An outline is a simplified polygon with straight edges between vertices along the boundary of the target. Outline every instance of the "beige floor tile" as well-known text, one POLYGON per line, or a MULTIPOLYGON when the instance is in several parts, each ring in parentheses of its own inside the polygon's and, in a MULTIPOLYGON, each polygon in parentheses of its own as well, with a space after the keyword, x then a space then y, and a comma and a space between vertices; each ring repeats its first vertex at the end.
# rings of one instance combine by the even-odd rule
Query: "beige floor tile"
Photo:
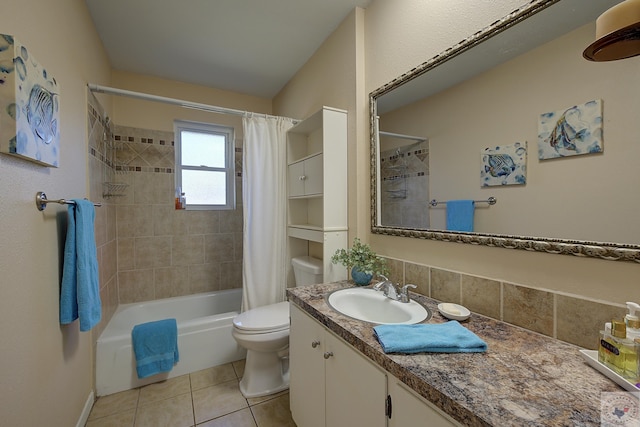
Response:
POLYGON ((239 387, 239 381, 235 380, 198 390, 192 392, 196 424, 229 414, 244 408, 248 407, 247 401, 240 392, 239 387))
POLYGON ((287 394, 276 398, 256 405, 251 407, 251 410, 257 423, 257 427, 296 427, 296 426, 292 419, 289 404, 289 395, 287 394))
POLYGON ((202 424, 198 424, 198 427, 256 427, 256 424, 250 409, 247 408, 230 414, 219 418, 214 419, 202 424))
POLYGON ((245 359, 243 359, 238 361, 232 362, 233 367, 236 373, 237 379, 241 379, 244 373, 245 363, 245 359))
POLYGON ((94 404, 89 416, 89 420, 97 418, 103 417, 132 409, 135 409, 138 403, 139 391, 138 389, 134 389, 99 397, 94 404))
POLYGON ((136 409, 131 409, 129 410, 104 417, 91 420, 86 423, 85 427, 134 427, 134 420, 136 412, 136 409))
POLYGON ((231 363, 223 365, 195 372, 190 374, 191 380, 191 390, 197 390, 221 383, 237 379, 235 372, 231 363))
POLYGON ((158 427, 162 426, 173 427, 190 427, 194 425, 194 421, 192 400, 190 392, 181 395, 149 404, 138 408, 135 421, 135 427, 158 427))
POLYGON ((249 406, 252 406, 284 395, 289 395, 289 390, 286 390, 281 392, 265 396, 252 398, 247 398, 247 399, 249 406))
POLYGON ((189 375, 183 375, 178 377, 173 378, 163 381, 145 386, 140 389, 139 405, 144 405, 187 393, 191 392, 190 379, 189 375))

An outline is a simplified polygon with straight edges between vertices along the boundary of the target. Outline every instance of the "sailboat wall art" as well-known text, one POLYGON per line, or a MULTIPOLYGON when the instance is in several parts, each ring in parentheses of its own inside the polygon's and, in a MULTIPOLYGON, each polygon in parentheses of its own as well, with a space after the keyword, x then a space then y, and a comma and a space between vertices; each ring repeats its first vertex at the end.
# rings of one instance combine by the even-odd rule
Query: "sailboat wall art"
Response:
POLYGON ((42 65, 38 63, 29 50, 11 35, 0 34, 0 152, 17 156, 47 166, 59 167, 60 136, 59 131, 59 89, 56 81, 42 65))
POLYGON ((579 155, 599 153, 603 152, 603 125, 602 100, 593 100, 583 104, 577 105, 558 111, 540 114, 538 129, 538 156, 540 160, 579 155))

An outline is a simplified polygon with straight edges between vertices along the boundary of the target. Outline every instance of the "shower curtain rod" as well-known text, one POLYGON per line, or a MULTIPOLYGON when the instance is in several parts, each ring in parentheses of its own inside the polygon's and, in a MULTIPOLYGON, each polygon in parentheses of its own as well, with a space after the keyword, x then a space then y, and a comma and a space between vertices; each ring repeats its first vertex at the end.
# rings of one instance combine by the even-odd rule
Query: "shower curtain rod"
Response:
POLYGON ((384 136, 388 136, 403 139, 414 140, 417 142, 423 142, 427 140, 427 138, 415 136, 407 135, 396 133, 381 131, 379 131, 379 134, 384 136))
MULTIPOLYGON (((222 114, 236 115, 245 117, 254 114, 267 117, 279 117, 261 113, 257 113, 210 105, 172 98, 132 91, 93 84, 89 82, 88 87, 92 92, 102 93, 128 97, 145 100, 158 102, 181 106, 181 107, 222 114)), ((290 119, 295 124, 300 122, 300 120, 294 119, 290 119)))

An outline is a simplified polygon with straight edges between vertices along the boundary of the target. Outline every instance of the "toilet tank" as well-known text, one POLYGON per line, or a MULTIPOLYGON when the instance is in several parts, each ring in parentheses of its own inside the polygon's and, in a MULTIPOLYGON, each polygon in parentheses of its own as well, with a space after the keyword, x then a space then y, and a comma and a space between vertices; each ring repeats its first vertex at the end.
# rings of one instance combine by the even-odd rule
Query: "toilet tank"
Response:
POLYGON ((318 284, 323 282, 323 267, 322 260, 308 256, 293 257, 291 261, 293 267, 295 279, 295 285, 298 286, 313 284, 318 284))

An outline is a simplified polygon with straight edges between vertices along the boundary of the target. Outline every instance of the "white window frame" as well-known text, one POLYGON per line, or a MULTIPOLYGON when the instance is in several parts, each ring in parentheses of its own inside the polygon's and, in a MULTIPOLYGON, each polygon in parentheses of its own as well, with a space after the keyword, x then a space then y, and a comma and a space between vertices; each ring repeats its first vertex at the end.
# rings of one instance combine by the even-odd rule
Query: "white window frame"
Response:
POLYGON ((182 188, 182 170, 189 170, 214 171, 221 171, 225 172, 226 178, 226 204, 189 204, 189 194, 186 192, 186 210, 231 210, 235 209, 236 202, 235 177, 235 155, 234 128, 232 127, 206 123, 195 122, 180 120, 174 120, 174 138, 175 160, 175 180, 176 188, 182 188), (181 137, 183 131, 188 131, 198 133, 207 133, 225 137, 225 161, 226 167, 222 168, 204 166, 187 166, 182 164, 181 153, 182 142, 181 137))

